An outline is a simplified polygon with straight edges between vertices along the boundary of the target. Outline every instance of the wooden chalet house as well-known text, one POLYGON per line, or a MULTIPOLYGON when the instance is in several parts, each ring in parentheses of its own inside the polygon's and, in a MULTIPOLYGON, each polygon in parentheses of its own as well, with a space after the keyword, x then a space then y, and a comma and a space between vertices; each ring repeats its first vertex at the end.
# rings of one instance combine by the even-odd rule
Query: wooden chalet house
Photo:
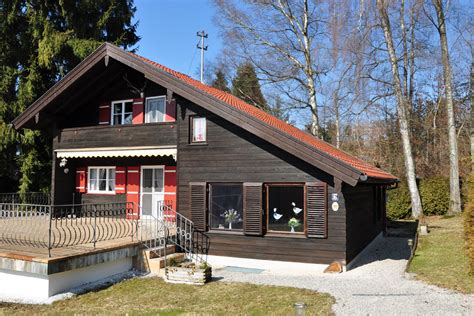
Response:
POLYGON ((338 149, 254 107, 227 93, 201 83, 183 74, 110 44, 106 43, 89 56, 13 121, 14 128, 42 129, 53 137, 52 198, 55 204, 117 202, 135 202, 135 213, 141 217, 160 217, 159 204, 165 203, 193 221, 196 228, 206 232, 211 241, 210 255, 312 263, 349 262, 376 236, 384 230, 386 187, 397 181, 396 177, 338 149))

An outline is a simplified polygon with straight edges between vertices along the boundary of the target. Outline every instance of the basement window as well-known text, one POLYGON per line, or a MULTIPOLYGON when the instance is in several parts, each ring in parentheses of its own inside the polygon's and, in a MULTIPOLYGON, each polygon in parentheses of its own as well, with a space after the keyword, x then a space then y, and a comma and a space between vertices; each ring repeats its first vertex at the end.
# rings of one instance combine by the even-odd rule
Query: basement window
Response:
POLYGON ((115 167, 88 167, 88 193, 115 193, 115 167))
POLYGON ((132 124, 133 116, 133 100, 124 100, 120 101, 116 101, 112 102, 112 122, 111 120, 112 125, 121 125, 132 124))

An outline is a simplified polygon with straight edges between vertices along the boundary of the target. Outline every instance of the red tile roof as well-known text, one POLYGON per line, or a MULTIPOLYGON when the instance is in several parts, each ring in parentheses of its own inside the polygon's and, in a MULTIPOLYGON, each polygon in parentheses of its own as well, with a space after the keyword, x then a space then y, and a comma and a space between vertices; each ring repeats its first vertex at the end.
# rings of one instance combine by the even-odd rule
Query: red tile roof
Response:
POLYGON ((231 94, 204 84, 186 75, 176 71, 136 54, 130 53, 134 56, 166 72, 188 84, 203 91, 216 98, 238 109, 291 136, 355 168, 370 177, 374 178, 395 180, 397 177, 374 166, 335 147, 330 144, 311 135, 277 118, 258 108, 247 103, 235 96, 231 94))

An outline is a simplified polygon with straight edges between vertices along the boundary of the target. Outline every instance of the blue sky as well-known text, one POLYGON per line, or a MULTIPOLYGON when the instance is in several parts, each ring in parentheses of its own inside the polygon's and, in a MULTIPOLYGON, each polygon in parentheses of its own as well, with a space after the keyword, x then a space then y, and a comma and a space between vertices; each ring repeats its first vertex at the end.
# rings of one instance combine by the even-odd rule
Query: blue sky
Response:
POLYGON ((138 44, 138 49, 137 53, 141 55, 173 69, 189 75, 197 79, 200 59, 200 54, 196 47, 198 40, 196 32, 204 29, 209 35, 207 40, 208 50, 205 54, 205 60, 213 60, 219 52, 222 45, 217 28, 213 22, 215 10, 211 0, 134 0, 137 10, 135 14, 135 21, 139 21, 138 34, 141 38, 138 44))

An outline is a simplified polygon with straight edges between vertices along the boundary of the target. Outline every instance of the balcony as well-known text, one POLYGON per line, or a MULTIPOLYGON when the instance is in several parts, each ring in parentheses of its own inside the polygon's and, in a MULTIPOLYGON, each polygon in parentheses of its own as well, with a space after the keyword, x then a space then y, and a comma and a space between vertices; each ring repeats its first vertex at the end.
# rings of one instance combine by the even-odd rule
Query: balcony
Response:
POLYGON ((135 125, 99 126, 72 128, 68 128, 60 130, 54 140, 53 145, 54 149, 66 149, 93 148, 133 146, 154 146, 177 145, 177 127, 176 122, 167 122, 165 123, 156 123, 135 125))

